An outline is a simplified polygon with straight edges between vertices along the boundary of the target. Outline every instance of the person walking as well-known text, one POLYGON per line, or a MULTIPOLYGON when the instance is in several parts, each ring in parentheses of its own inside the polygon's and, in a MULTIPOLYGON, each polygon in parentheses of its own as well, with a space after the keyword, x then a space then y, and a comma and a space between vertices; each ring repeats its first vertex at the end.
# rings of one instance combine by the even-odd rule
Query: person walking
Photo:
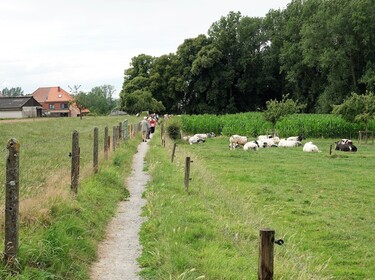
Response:
POLYGON ((147 142, 147 136, 149 129, 150 126, 148 120, 147 122, 147 117, 144 117, 144 118, 141 122, 142 139, 142 142, 147 142))
POLYGON ((152 116, 149 122, 150 124, 150 133, 153 134, 155 132, 156 122, 155 118, 153 117, 152 116))

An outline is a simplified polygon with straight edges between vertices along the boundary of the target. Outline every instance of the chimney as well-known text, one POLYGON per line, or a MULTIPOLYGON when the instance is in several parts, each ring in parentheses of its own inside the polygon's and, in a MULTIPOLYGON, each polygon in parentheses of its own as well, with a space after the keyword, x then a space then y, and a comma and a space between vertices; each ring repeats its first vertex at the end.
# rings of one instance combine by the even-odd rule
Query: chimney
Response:
POLYGON ((60 92, 60 86, 58 86, 58 92, 60 92))

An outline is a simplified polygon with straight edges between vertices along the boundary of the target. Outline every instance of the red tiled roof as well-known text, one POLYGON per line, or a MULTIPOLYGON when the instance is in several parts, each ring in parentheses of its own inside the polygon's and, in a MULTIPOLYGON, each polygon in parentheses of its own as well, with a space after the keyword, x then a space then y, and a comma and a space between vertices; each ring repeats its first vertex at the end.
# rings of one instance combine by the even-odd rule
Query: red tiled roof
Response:
POLYGON ((68 102, 72 100, 73 99, 68 92, 67 92, 60 87, 43 87, 38 89, 32 93, 33 97, 39 102, 68 102))

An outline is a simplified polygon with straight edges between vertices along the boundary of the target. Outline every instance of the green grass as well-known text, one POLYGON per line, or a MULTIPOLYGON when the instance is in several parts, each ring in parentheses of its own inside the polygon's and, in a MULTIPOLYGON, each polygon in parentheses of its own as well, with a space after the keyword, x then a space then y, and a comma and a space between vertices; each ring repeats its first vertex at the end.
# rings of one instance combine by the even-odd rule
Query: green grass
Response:
MULTIPOLYGON (((20 183, 21 197, 33 196, 43 190, 50 183, 49 180, 55 176, 62 177, 70 172, 71 160, 69 154, 72 148, 72 134, 75 129, 79 132, 79 141, 81 152, 81 167, 92 165, 94 128, 98 126, 99 134, 99 151, 103 154, 104 146, 104 129, 107 125, 112 140, 113 126, 117 126, 121 122, 128 118, 129 122, 135 122, 135 117, 127 116, 119 117, 84 117, 83 119, 75 118, 48 118, 37 121, 4 123, 0 122, 0 151, 5 157, 6 151, 6 144, 10 138, 15 138, 21 143, 20 154, 20 183)), ((5 186, 5 160, 0 161, 0 184, 5 186)), ((0 200, 2 201, 4 197, 4 188, 0 189, 0 200)), ((69 178, 66 182, 70 184, 69 178)))
POLYGON ((323 152, 319 153, 302 153, 302 147, 261 149, 256 152, 246 152, 241 149, 232 151, 228 149, 228 137, 210 139, 200 145, 178 144, 174 164, 170 163, 172 142, 165 149, 157 142, 152 142, 152 152, 148 154, 147 159, 152 178, 147 193, 148 205, 144 212, 149 218, 142 228, 143 255, 140 259, 145 279, 197 279, 201 276, 207 279, 257 279, 259 229, 270 228, 275 229, 276 239, 282 238, 285 242, 283 246, 275 245, 275 279, 374 279, 375 271, 375 224, 373 218, 375 214, 374 181, 375 148, 371 145, 358 145, 358 153, 345 153, 336 151, 329 156, 329 147, 336 139, 312 139, 323 152), (186 195, 183 184, 185 156, 190 156, 193 161, 191 168, 190 192, 186 195))
MULTIPOLYGON (((37 210, 24 208, 24 215, 28 216, 28 224, 21 219, 19 237, 19 249, 17 257, 19 274, 11 275, 9 269, 5 267, 3 263, 0 264, 0 279, 88 279, 88 272, 90 265, 96 258, 96 249, 99 242, 104 236, 106 225, 115 213, 119 201, 126 199, 129 195, 123 179, 131 173, 131 163, 140 141, 140 134, 117 147, 115 153, 111 152, 109 160, 102 159, 99 164, 99 170, 97 174, 87 172, 86 176, 81 176, 78 191, 77 197, 60 195, 60 190, 56 190, 47 194, 43 191, 39 190, 37 195, 33 194, 26 200, 28 193, 21 192, 20 208, 30 200, 44 199, 37 210)), ((60 137, 61 143, 71 138, 69 130, 73 128, 88 133, 94 126, 113 125, 118 124, 118 120, 113 118, 98 118, 93 119, 85 118, 82 123, 77 119, 47 120, 46 124, 38 122, 43 127, 49 123, 49 128, 59 128, 65 131, 66 138, 60 137)), ((22 138, 30 132, 37 134, 37 130, 43 131, 35 121, 35 125, 28 123, 35 129, 28 129, 26 124, 17 126, 23 130, 14 130, 22 138)), ((56 172, 53 165, 48 171, 45 166, 34 159, 34 165, 42 165, 34 170, 45 170, 45 174, 34 174, 38 176, 54 176, 49 172, 56 172)), ((81 156, 86 157, 82 152, 92 150, 92 144, 82 142, 81 143, 81 156)), ((55 145, 54 153, 60 153, 61 146, 55 145)), ((91 169, 92 163, 87 159, 84 163, 91 169)), ((50 144, 49 138, 44 138, 44 143, 50 144)), ((45 157, 51 156, 50 152, 45 152, 45 157)), ((31 162, 26 162, 24 166, 31 166, 31 162)), ((1 245, 1 252, 5 251, 1 245)), ((54 161, 59 164, 58 158, 54 161)), ((3 240, 3 229, 1 235, 3 240)))

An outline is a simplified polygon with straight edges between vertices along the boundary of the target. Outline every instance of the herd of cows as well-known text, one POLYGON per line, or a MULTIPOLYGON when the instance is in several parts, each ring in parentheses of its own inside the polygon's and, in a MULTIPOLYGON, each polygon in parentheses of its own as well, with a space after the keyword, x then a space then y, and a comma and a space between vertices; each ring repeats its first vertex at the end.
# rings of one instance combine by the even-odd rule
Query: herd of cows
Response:
MULTIPOLYGON (((229 149, 235 149, 241 147, 245 150, 252 150, 256 151, 260 148, 277 147, 289 148, 302 146, 302 140, 306 138, 302 135, 285 138, 280 139, 279 137, 272 135, 262 135, 258 136, 256 140, 249 140, 247 136, 233 135, 229 137, 229 149)), ((335 143, 335 150, 343 151, 348 152, 356 152, 357 148, 350 139, 341 139, 335 143)), ((215 134, 211 132, 212 133, 206 133, 196 134, 192 136, 186 136, 182 138, 188 141, 191 145, 205 142, 207 138, 215 137, 215 134)), ((303 145, 303 152, 320 152, 319 148, 314 144, 310 141, 303 145)))

